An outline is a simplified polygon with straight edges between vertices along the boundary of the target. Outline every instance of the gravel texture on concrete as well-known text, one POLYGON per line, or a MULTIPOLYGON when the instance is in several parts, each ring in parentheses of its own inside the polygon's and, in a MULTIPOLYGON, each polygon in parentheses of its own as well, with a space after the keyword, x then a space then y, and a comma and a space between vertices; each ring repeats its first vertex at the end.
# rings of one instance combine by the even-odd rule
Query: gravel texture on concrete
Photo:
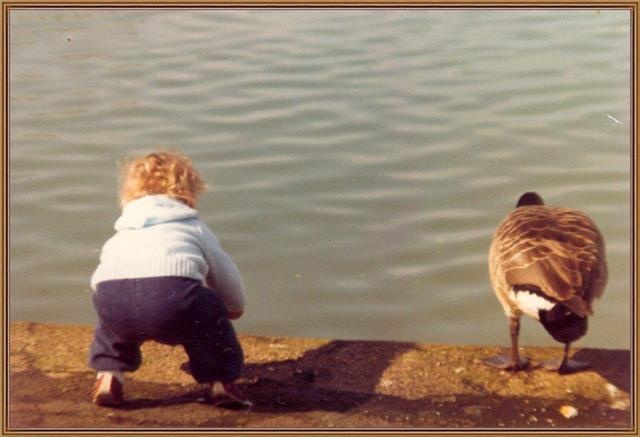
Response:
POLYGON ((125 404, 117 408, 98 407, 90 402, 90 392, 96 375, 87 365, 87 353, 94 329, 89 326, 15 322, 10 325, 8 416, 4 431, 73 430, 178 429, 183 430, 254 430, 371 429, 459 430, 467 427, 494 430, 513 429, 634 430, 635 423, 630 351, 576 348, 573 355, 592 364, 590 370, 563 376, 539 368, 540 361, 560 356, 561 348, 523 347, 523 354, 532 359, 532 369, 515 373, 497 370, 482 364, 481 359, 502 351, 503 347, 406 343, 381 341, 347 341, 298 338, 275 338, 240 335, 246 362, 244 375, 238 382, 239 387, 255 404, 250 410, 238 410, 215 407, 203 402, 202 389, 179 366, 187 360, 183 349, 150 342, 143 344, 143 366, 136 372, 127 374, 125 381, 125 404))

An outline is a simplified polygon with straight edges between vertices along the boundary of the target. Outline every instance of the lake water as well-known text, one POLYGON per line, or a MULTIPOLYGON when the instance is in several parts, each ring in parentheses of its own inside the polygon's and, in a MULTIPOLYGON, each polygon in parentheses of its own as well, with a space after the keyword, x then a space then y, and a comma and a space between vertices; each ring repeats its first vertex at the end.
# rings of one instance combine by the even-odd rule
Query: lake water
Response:
MULTIPOLYGON (((581 346, 629 348, 631 323, 631 173, 630 12, 625 10, 322 9, 256 10, 228 9, 26 9, 10 11, 9 301, 10 319, 60 323, 94 323, 89 280, 117 216, 117 162, 125 155, 145 153, 159 146, 178 148, 191 157, 210 185, 198 208, 243 273, 248 295, 247 312, 236 325, 240 333, 350 339, 382 339, 445 343, 508 344, 507 322, 487 280, 487 253, 493 231, 524 191, 537 190, 549 204, 582 209, 598 223, 607 241, 610 281, 581 346)), ((556 344, 536 322, 525 321, 522 344, 556 344)))

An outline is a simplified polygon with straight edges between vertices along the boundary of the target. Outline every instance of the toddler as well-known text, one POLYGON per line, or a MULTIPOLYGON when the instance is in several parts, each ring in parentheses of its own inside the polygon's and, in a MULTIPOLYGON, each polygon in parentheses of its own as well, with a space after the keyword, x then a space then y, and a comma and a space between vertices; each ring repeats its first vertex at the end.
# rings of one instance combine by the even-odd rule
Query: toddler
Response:
POLYGON ((141 364, 140 345, 148 339, 171 345, 182 345, 188 356, 190 372, 198 383, 205 384, 208 400, 214 404, 233 403, 247 407, 252 404, 232 384, 240 375, 243 364, 243 353, 230 320, 240 318, 244 312, 245 295, 241 276, 235 264, 222 249, 215 235, 199 217, 196 205, 199 195, 206 189, 203 181, 187 157, 175 152, 158 152, 128 161, 123 167, 120 194, 122 213, 115 223, 116 234, 103 245, 99 264, 91 279, 94 306, 99 319, 89 353, 89 364, 98 372, 93 394, 93 402, 107 407, 123 404, 123 372, 134 372, 141 364))

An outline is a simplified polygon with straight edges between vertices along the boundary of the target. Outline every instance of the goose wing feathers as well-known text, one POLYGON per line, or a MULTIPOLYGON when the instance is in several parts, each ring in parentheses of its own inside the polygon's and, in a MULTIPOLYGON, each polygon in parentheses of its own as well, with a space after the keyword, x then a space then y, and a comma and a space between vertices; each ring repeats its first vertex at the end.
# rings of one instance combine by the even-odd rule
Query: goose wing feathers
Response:
POLYGON ((563 208, 551 208, 544 206, 529 206, 516 209, 504 219, 495 234, 490 254, 491 272, 501 272, 504 276, 500 281, 509 287, 527 285, 539 289, 552 300, 561 302, 582 316, 590 314, 592 299, 600 297, 606 281, 606 265, 604 261, 604 245, 602 236, 593 222, 581 212, 563 208))

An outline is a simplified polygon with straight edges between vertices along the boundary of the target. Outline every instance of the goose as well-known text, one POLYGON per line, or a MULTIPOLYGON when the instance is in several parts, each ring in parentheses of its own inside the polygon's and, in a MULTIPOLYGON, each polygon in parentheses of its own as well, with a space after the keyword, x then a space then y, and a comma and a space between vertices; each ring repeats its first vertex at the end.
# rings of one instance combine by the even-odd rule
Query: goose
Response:
POLYGON ((575 372, 588 368, 588 363, 580 362, 569 358, 570 344, 586 334, 588 317, 593 314, 592 303, 601 297, 607 281, 607 269, 603 237, 594 222, 582 212, 572 209, 546 206, 538 193, 526 192, 519 199, 515 209, 504 218, 495 232, 489 251, 489 270, 492 287, 509 321, 511 341, 511 354, 494 356, 483 360, 486 364, 505 370, 522 370, 528 367, 529 359, 519 357, 518 340, 521 316, 526 315, 538 320, 546 330, 555 340, 564 344, 564 353, 561 359, 544 362, 542 367, 562 374, 575 372))

